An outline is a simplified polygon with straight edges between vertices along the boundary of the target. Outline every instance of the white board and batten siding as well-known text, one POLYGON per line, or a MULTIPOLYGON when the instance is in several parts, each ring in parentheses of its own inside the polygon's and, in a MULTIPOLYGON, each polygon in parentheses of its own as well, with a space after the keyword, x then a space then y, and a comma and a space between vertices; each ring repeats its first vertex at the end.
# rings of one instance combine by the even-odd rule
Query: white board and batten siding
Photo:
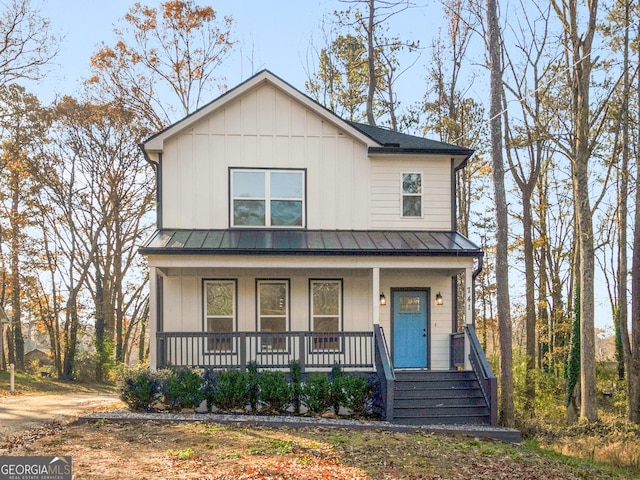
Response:
POLYGON ((451 160, 445 156, 421 156, 368 157, 367 146, 270 84, 261 84, 165 142, 162 163, 162 202, 163 228, 229 229, 229 169, 234 167, 257 168, 286 168, 306 170, 306 208, 308 229, 343 229, 347 230, 388 229, 451 230, 451 160), (423 217, 414 219, 401 218, 401 173, 423 173, 423 217))
MULTIPOLYGON (((370 331, 372 327, 371 270, 352 270, 317 270, 291 269, 287 270, 257 269, 187 269, 171 268, 164 280, 164 291, 163 306, 165 331, 198 332, 204 328, 203 279, 233 279, 237 281, 237 331, 255 331, 257 327, 256 296, 256 279, 288 279, 290 288, 290 331, 307 331, 310 327, 310 302, 309 279, 342 279, 343 284, 342 315, 343 322, 342 329, 346 331, 370 331)), ((390 269, 381 271, 381 291, 387 295, 387 306, 380 306, 380 324, 385 330, 388 342, 392 340, 391 307, 391 288, 429 289, 430 294, 429 343, 430 369, 449 369, 449 364, 452 311, 451 272, 444 270, 424 270, 390 269), (444 306, 435 306, 435 294, 441 292, 445 299, 444 306)))
POLYGON ((367 229, 369 221, 368 189, 370 168, 366 145, 345 133, 273 86, 262 84, 214 112, 191 127, 165 142, 162 163, 162 201, 163 227, 170 228, 229 229, 229 167, 306 169, 307 229, 367 229))
POLYGON ((237 281, 237 303, 236 307, 237 331, 256 331, 257 323, 256 300, 256 279, 275 280, 282 279, 289 280, 290 318, 289 331, 308 331, 310 327, 310 303, 309 281, 313 279, 341 279, 343 284, 342 313, 344 331, 371 331, 371 309, 370 276, 366 270, 355 270, 333 271, 328 276, 327 271, 318 271, 297 269, 287 270, 278 270, 240 269, 201 271, 171 269, 170 275, 164 277, 164 291, 163 306, 165 331, 186 332, 195 332, 202 331, 204 327, 204 314, 203 281, 207 279, 228 279, 237 281))
POLYGON ((431 369, 438 370, 448 370, 450 365, 450 336, 452 329, 451 277, 449 273, 434 271, 388 270, 381 272, 381 290, 387 294, 387 306, 380 308, 380 324, 386 333, 387 340, 391 342, 392 337, 390 288, 429 289, 430 295, 428 299, 430 316, 428 320, 429 338, 429 364, 431 369), (442 306, 435 306, 435 295, 440 292, 446 300, 442 306))

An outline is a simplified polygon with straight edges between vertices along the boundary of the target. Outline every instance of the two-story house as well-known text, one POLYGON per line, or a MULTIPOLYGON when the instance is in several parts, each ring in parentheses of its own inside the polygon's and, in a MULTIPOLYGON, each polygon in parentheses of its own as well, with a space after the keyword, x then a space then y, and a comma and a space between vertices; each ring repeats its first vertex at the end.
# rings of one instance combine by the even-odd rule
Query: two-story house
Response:
POLYGON ((463 422, 495 423, 495 381, 473 331, 473 283, 484 253, 456 230, 455 176, 474 152, 453 145, 345 121, 268 71, 262 71, 187 117, 145 141, 140 147, 157 171, 157 231, 141 248, 150 268, 151 366, 187 365, 205 368, 242 368, 254 361, 262 368, 287 368, 291 360, 299 361, 305 371, 328 370, 338 362, 345 370, 378 372, 386 400, 386 418, 418 423, 463 422), (457 292, 455 277, 462 275, 465 291, 457 292), (463 318, 467 328, 459 328, 458 319, 463 318))

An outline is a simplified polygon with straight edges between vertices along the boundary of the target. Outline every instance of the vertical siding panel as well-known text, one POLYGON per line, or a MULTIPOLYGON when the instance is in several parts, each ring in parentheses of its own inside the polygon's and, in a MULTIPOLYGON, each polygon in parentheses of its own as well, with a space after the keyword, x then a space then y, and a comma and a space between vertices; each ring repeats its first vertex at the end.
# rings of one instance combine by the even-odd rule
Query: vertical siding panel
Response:
POLYGON ((257 132, 260 135, 274 135, 275 131, 275 117, 276 104, 275 97, 276 93, 274 89, 264 86, 257 90, 257 119, 258 117, 257 132))
POLYGON ((242 125, 241 121, 242 117, 242 102, 238 100, 229 105, 225 106, 225 119, 224 132, 229 135, 240 135, 242 132, 242 125))
POLYGON ((345 320, 345 330, 360 331, 369 331, 372 329, 373 317, 371 310, 371 279, 367 276, 355 276, 349 279, 352 283, 351 293, 352 309, 348 325, 345 320))
POLYGON ((201 303, 202 303, 200 283, 199 278, 193 277, 182 277, 182 327, 184 331, 198 332, 203 330, 203 320, 201 303))
POLYGON ((215 225, 223 226, 223 228, 228 228, 228 209, 216 207, 220 205, 227 205, 229 200, 228 185, 228 163, 225 155, 226 141, 223 135, 211 135, 210 162, 211 167, 208 175, 211 192, 210 198, 211 204, 208 226, 205 228, 210 228, 215 225))
POLYGON ((257 165, 264 167, 272 167, 276 166, 275 152, 274 141, 274 137, 270 136, 260 136, 258 139, 258 151, 256 154, 256 158, 254 159, 253 166, 257 165))
POLYGON ((192 133, 181 136, 179 140, 179 150, 180 154, 179 163, 179 200, 180 216, 177 220, 177 226, 180 228, 188 228, 193 225, 195 214, 194 210, 195 206, 195 199, 193 193, 193 186, 194 170, 196 170, 194 166, 194 142, 192 133))
POLYGON ((242 128, 241 133, 244 135, 257 135, 257 117, 258 113, 257 108, 257 91, 255 90, 247 93, 241 100, 241 122, 242 128))
POLYGON ((274 120, 275 131, 275 135, 288 136, 292 134, 291 118, 292 114, 292 101, 280 92, 276 92, 275 101, 275 112, 276 112, 274 120))
MULTIPOLYGON (((336 169, 335 184, 337 200, 336 217, 335 223, 337 229, 348 229, 353 228, 354 218, 361 213, 354 211, 353 202, 354 184, 357 183, 354 174, 354 143, 351 138, 343 136, 338 136, 336 147, 336 169)), ((362 181, 358 178, 358 182, 362 181)))
POLYGON ((182 316, 182 285, 180 277, 165 277, 163 283, 163 290, 164 294, 163 299, 164 325, 164 331, 184 331, 182 316))
POLYGON ((274 137, 274 165, 278 167, 284 167, 282 168, 293 167, 297 167, 301 166, 299 158, 297 162, 292 161, 291 154, 291 139, 288 137, 274 137))
POLYGON ((192 173, 192 185, 194 198, 193 219, 192 225, 196 228, 207 228, 209 224, 213 206, 212 191, 210 180, 210 172, 214 167, 211 153, 209 147, 209 135, 194 135, 194 167, 192 173))
POLYGON ((255 331, 256 327, 256 312, 255 307, 256 303, 255 281, 253 277, 244 276, 239 278, 238 279, 238 327, 239 331, 255 331))
POLYGON ((178 159, 178 147, 177 142, 170 142, 167 146, 163 155, 162 170, 163 185, 162 192, 162 208, 163 224, 166 228, 175 226, 180 213, 179 192, 180 183, 176 180, 179 178, 178 159))
POLYGON ((323 186, 320 180, 324 175, 321 165, 322 145, 319 138, 307 138, 305 142, 306 148, 302 153, 303 158, 306 158, 307 169, 307 225, 309 229, 316 229, 321 228, 321 211, 324 207, 323 202, 323 186))
POLYGON ((290 135, 304 137, 307 133, 307 111, 300 105, 292 101, 291 106, 291 112, 290 135))
POLYGON ((343 203, 344 198, 337 198, 336 184, 337 178, 336 164, 337 142, 335 137, 323 137, 321 141, 321 175, 319 181, 321 186, 320 195, 320 228, 325 229, 329 229, 336 228, 336 212, 338 208, 347 208, 343 203))
POLYGON ((295 276, 291 278, 290 291, 291 304, 290 305, 290 331, 306 331, 309 327, 309 321, 308 312, 309 308, 308 303, 308 277, 304 276, 295 276))

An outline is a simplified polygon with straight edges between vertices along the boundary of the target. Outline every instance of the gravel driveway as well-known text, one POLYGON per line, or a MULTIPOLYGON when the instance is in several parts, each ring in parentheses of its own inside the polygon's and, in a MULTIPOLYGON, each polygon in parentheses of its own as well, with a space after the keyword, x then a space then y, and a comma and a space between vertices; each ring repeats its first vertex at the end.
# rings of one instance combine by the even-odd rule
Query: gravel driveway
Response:
POLYGON ((116 394, 50 394, 45 395, 21 395, 0 397, 0 440, 12 435, 52 422, 67 422, 73 420, 82 414, 99 408, 103 408, 113 405, 122 405, 116 394))

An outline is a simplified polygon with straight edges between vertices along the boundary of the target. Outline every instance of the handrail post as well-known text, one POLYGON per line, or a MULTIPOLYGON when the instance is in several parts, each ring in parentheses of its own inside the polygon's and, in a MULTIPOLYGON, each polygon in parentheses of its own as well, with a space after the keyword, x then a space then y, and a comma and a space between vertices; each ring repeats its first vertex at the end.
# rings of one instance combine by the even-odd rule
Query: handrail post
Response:
POLYGON ((239 335, 240 343, 240 367, 241 371, 245 371, 246 370, 247 362, 247 352, 246 337, 246 333, 244 332, 240 332, 240 337, 239 335))
POLYGON ((304 332, 300 332, 298 336, 299 346, 299 361, 301 374, 305 374, 306 362, 306 347, 305 343, 306 336, 304 332))
POLYGON ((164 338, 157 338, 157 350, 158 354, 157 356, 158 358, 156 368, 163 368, 165 365, 165 342, 164 338))

